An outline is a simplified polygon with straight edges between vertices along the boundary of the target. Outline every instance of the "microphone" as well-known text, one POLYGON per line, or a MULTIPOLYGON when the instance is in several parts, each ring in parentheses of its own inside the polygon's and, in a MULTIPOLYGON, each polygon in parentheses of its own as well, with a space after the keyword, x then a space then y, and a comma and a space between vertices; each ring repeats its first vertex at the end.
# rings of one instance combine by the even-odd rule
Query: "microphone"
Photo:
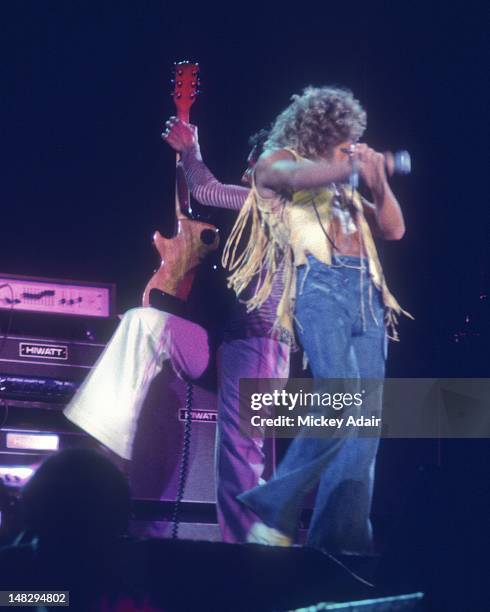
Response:
POLYGON ((394 153, 390 152, 384 152, 385 161, 385 165, 387 170, 390 175, 395 174, 407 175, 411 173, 411 156, 407 150, 401 150, 394 153))
MULTIPOLYGON (((388 151, 383 153, 385 160, 385 167, 387 172, 390 176, 394 174, 407 175, 411 173, 411 156, 407 150, 401 150, 394 153, 388 151)), ((357 189, 359 185, 359 171, 356 163, 354 161, 352 170, 348 182, 352 188, 357 189)), ((353 152, 350 149, 349 152, 353 152)))

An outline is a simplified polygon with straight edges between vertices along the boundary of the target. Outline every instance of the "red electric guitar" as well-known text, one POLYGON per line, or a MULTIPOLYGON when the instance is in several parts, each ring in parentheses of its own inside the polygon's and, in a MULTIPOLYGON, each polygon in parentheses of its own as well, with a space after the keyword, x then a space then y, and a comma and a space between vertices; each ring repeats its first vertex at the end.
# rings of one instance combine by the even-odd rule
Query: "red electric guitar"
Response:
MULTIPOLYGON (((210 224, 193 219, 189 192, 182 169, 177 165, 175 199, 176 223, 175 235, 168 239, 156 231, 153 238, 154 245, 160 257, 160 265, 146 286, 143 296, 143 306, 150 305, 150 291, 154 289, 184 301, 188 298, 197 268, 206 255, 218 248, 219 236, 217 228, 210 224)), ((177 62, 174 67, 175 74, 173 96, 178 118, 189 123, 190 110, 198 93, 198 64, 187 62, 177 62)), ((180 157, 177 153, 177 164, 180 157)))

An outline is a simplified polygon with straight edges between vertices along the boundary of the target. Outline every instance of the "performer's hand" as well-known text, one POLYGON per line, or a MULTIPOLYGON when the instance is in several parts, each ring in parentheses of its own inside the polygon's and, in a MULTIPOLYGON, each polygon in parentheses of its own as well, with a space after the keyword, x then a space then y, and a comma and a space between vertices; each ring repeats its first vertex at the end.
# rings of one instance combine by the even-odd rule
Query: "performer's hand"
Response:
POLYGON ((181 152, 189 148, 197 146, 198 140, 197 127, 181 120, 173 116, 166 122, 166 129, 162 134, 162 139, 166 141, 174 150, 181 152))
POLYGON ((364 143, 360 143, 355 145, 353 152, 353 157, 357 162, 360 174, 366 184, 373 193, 383 193, 387 181, 386 170, 386 163, 385 156, 381 153, 377 152, 364 143))

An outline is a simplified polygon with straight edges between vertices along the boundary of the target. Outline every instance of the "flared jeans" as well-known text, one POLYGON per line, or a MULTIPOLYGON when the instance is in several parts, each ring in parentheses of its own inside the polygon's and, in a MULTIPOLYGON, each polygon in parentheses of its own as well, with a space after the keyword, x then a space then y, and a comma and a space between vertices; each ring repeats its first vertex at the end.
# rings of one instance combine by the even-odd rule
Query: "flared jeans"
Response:
MULTIPOLYGON (((294 538, 305 496, 317 485, 317 494, 307 539, 308 545, 337 553, 364 553, 372 551, 373 540, 370 513, 373 493, 375 462, 379 441, 377 436, 359 437, 354 427, 351 434, 338 437, 324 436, 313 437, 303 429, 292 442, 272 479, 267 483, 239 496, 240 500, 265 523, 294 538)), ((349 410, 355 416, 362 414, 361 410, 373 417, 380 417, 382 406, 382 382, 385 372, 387 342, 381 293, 372 285, 367 272, 367 260, 354 257, 337 255, 329 266, 308 255, 308 264, 298 268, 295 316, 297 332, 312 370, 315 388, 324 388, 332 379, 343 380, 352 385, 354 381, 371 381, 372 392, 362 408, 349 410)), ((318 406, 311 409, 317 413, 323 409, 318 406)))

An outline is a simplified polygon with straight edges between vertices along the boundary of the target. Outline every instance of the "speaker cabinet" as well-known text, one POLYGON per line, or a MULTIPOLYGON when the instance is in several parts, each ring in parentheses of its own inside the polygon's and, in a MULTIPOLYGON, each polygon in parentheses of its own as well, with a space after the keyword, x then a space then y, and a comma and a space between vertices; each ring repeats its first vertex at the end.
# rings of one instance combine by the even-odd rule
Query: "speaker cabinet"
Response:
MULTIPOLYGON (((163 370, 153 382, 151 386, 142 410, 133 448, 133 457, 129 469, 129 478, 133 499, 161 501, 167 502, 175 500, 178 490, 182 458, 184 450, 184 426, 188 407, 186 402, 187 384, 178 377, 169 365, 165 365, 163 370)), ((192 421, 190 442, 188 450, 188 467, 183 502, 212 504, 216 502, 214 463, 217 410, 217 393, 194 384, 191 408, 192 421)), ((266 461, 265 478, 272 473, 273 444, 271 440, 266 440, 265 447, 266 461)))

